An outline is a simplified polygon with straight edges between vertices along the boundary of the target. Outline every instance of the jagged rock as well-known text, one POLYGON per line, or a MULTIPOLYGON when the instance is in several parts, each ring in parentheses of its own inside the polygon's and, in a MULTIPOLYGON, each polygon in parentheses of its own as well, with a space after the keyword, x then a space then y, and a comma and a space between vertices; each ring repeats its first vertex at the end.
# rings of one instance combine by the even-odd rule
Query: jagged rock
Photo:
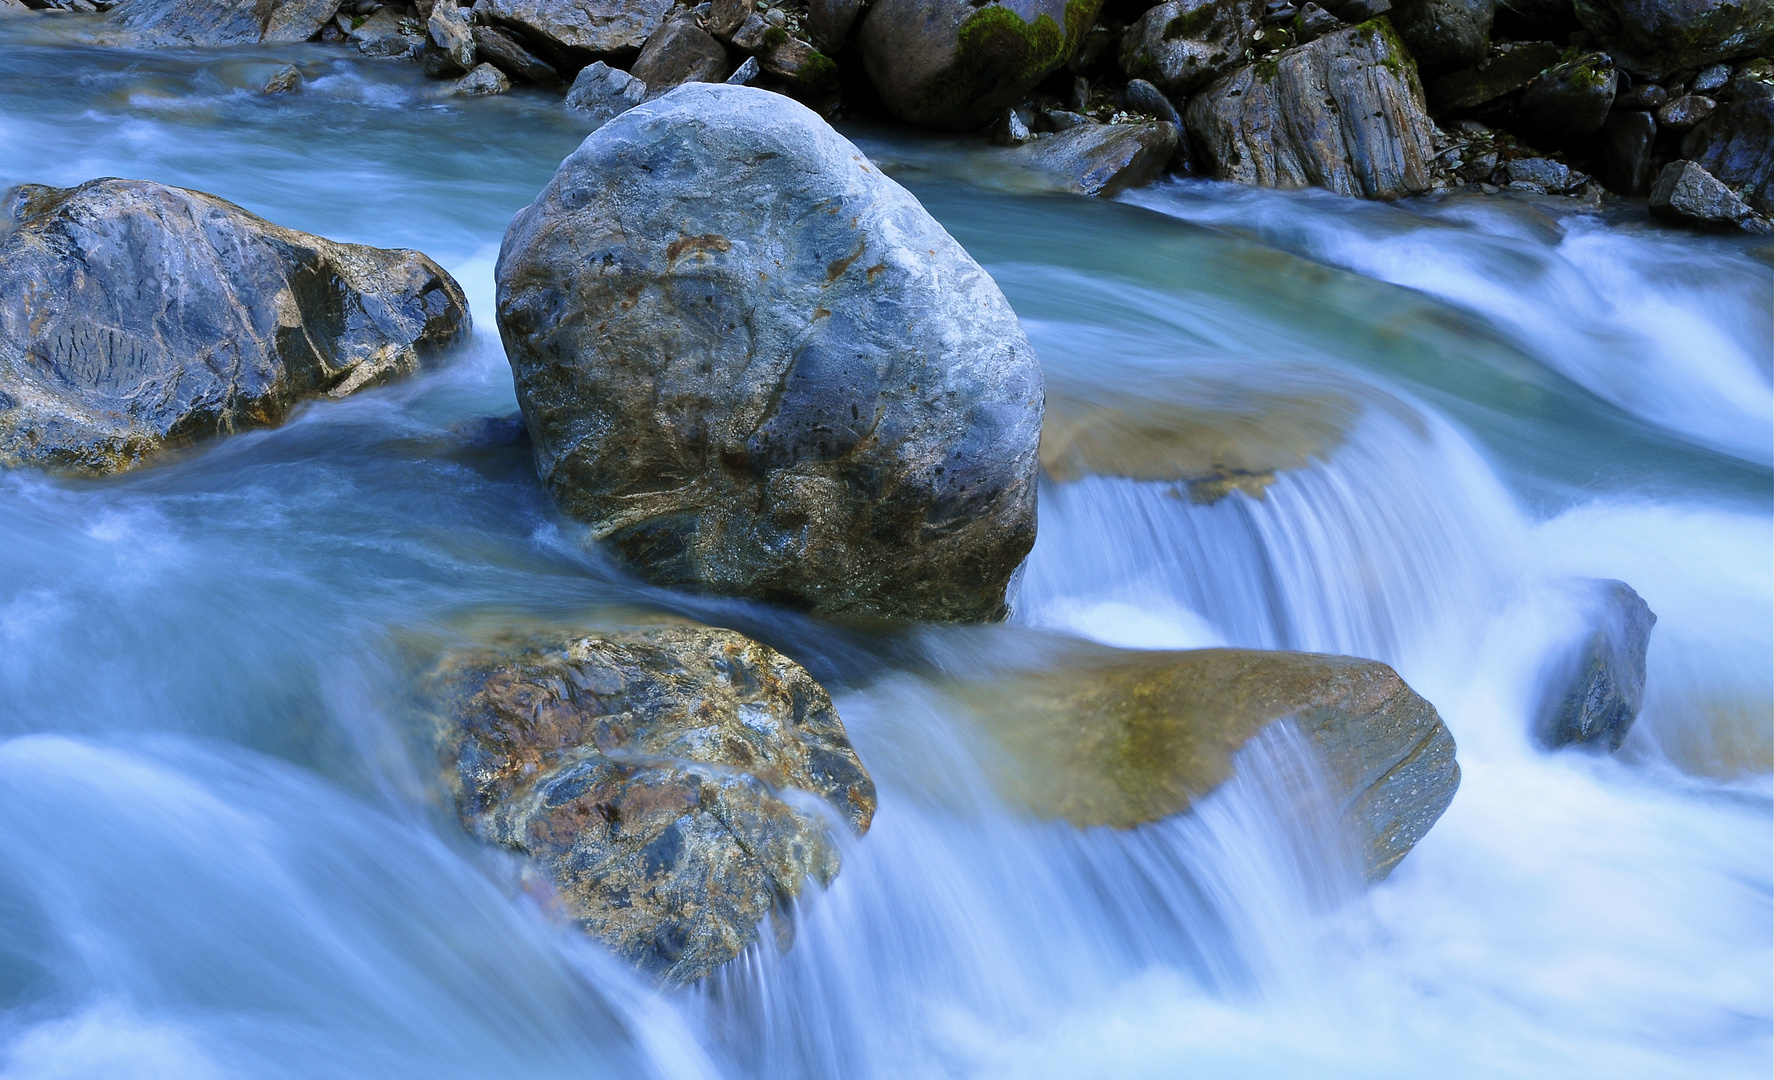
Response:
POLYGON ((876 806, 875 790, 823 688, 794 662, 732 631, 696 626, 668 626, 622 632, 512 640, 450 654, 433 674, 432 689, 440 704, 440 741, 459 816, 474 835, 528 854, 552 882, 564 909, 585 930, 643 969, 679 984, 703 977, 756 941, 769 915, 781 946, 792 940, 793 901, 811 880, 829 885, 841 864, 826 816, 788 792, 800 792, 829 804, 831 816, 859 835, 867 831, 876 806))
POLYGON ((1576 17, 1622 67, 1657 78, 1679 71, 1695 69, 1721 61, 1764 54, 1774 47, 1774 0, 1575 0, 1576 17))
POLYGON ((1154 180, 1163 174, 1178 148, 1179 128, 1169 122, 1111 124, 1080 124, 1046 137, 1028 141, 1015 151, 1014 161, 1053 177, 1061 188, 1081 194, 1107 197, 1154 180))
POLYGON ((761 68, 756 57, 747 57, 745 61, 724 81, 731 85, 746 85, 756 80, 760 73, 761 68))
POLYGON ((1433 75, 1460 70, 1475 65, 1485 58, 1489 45, 1489 36, 1495 13, 1495 0, 1400 0, 1391 9, 1390 20, 1423 74, 1433 75))
POLYGON ((970 0, 875 0, 865 15, 859 35, 863 67, 887 108, 900 118, 926 127, 975 130, 991 122, 1000 109, 1020 103, 1043 78, 1068 62, 1092 25, 1102 0, 989 0, 977 5, 970 0))
POLYGON ((814 93, 830 89, 836 84, 837 68, 833 62, 809 43, 786 33, 779 38, 767 34, 762 49, 756 54, 764 71, 793 84, 803 93, 814 93))
POLYGON ((836 56, 847 41, 853 26, 862 6, 862 0, 809 0, 808 6, 807 27, 813 45, 829 56, 836 56))
POLYGON ((1711 115, 1718 104, 1713 99, 1695 94, 1687 94, 1667 102, 1656 110, 1656 119, 1660 127, 1677 132, 1684 132, 1694 127, 1711 115))
POLYGON ((466 12, 450 0, 444 0, 435 6, 427 22, 427 39, 422 56, 423 68, 426 74, 435 78, 462 76, 476 67, 476 47, 466 12))
POLYGON ((1574 174, 1567 165, 1545 158, 1521 158, 1508 162, 1507 167, 1511 185, 1528 184, 1544 192, 1559 193, 1573 186, 1574 174))
POLYGON ((704 21, 705 27, 711 34, 723 40, 727 40, 756 13, 755 0, 712 0, 710 12, 704 21))
POLYGON ((1296 42, 1306 43, 1338 30, 1343 26, 1342 21, 1328 11, 1314 3, 1308 2, 1301 7, 1293 25, 1296 42))
POLYGON ((1650 83, 1642 83, 1628 90, 1616 92, 1613 108, 1620 111, 1639 112, 1652 112, 1670 99, 1665 87, 1650 83))
POLYGON ((690 21, 675 20, 668 22, 650 37, 630 70, 630 74, 646 83, 650 93, 658 93, 686 82, 720 82, 729 73, 726 51, 716 39, 690 21))
POLYGON ((1005 110, 993 133, 994 141, 1000 145, 1009 146, 1021 145, 1029 141, 1033 136, 1029 126, 1017 109, 1011 108, 1005 110))
POLYGON ((562 83, 559 73, 550 65, 525 48, 511 33, 494 27, 476 25, 471 28, 473 42, 480 58, 494 65, 511 77, 546 87, 560 87, 562 83))
POLYGON ((351 30, 347 37, 363 55, 375 57, 402 58, 417 56, 423 48, 426 39, 416 25, 397 16, 391 8, 384 7, 370 15, 363 24, 351 30))
POLYGON ((1406 53, 1383 19, 1376 20, 1273 55, 1218 80, 1191 99, 1183 115, 1194 145, 1217 178, 1286 189, 1314 185, 1352 196, 1390 198, 1423 192, 1430 187, 1434 128, 1426 114, 1422 90, 1406 53))
POLYGON ((261 87, 262 92, 268 94, 280 94, 292 92, 299 88, 303 80, 300 70, 293 65, 284 65, 271 75, 261 87))
POLYGON ((1136 78, 1129 81, 1123 93, 1123 99, 1128 108, 1154 116, 1174 124, 1180 133, 1183 129, 1182 118, 1168 97, 1146 80, 1136 78))
POLYGON ((278 424, 301 399, 344 394, 413 371, 421 355, 454 342, 468 330, 468 306, 458 285, 431 260, 416 252, 342 244, 278 227, 210 195, 141 181, 99 179, 66 190, 27 184, 7 194, 0 224, 0 462, 105 474, 137 465, 160 449, 235 430, 278 424))
POLYGON ((1558 64, 1541 73, 1526 90, 1516 105, 1515 112, 1521 132, 1532 145, 1550 147, 1570 146, 1579 143, 1601 129, 1613 104, 1616 78, 1612 62, 1605 54, 1591 53, 1558 64))
POLYGON ((460 96, 490 96, 504 93, 510 90, 511 83, 500 69, 489 63, 481 63, 467 74, 455 82, 451 89, 452 94, 460 96))
POLYGON ((1258 27, 1257 10, 1251 0, 1167 0, 1147 11, 1131 24, 1121 38, 1119 57, 1121 69, 1131 79, 1145 79, 1168 95, 1182 99, 1241 62, 1258 27))
POLYGON ((1614 112, 1603 126, 1602 137, 1607 172, 1605 178, 1609 187, 1621 194, 1635 196, 1646 194, 1649 187, 1653 146, 1657 131, 1656 121, 1649 112, 1614 112))
POLYGON ((575 71, 596 59, 633 59, 650 36, 662 25, 673 6, 673 0, 476 0, 484 4, 485 20, 516 32, 518 36, 559 70, 575 71))
POLYGON ((1184 812, 1232 776, 1236 752, 1272 723, 1291 723, 1313 753, 1370 881, 1385 878, 1448 807, 1460 782, 1454 740, 1434 709, 1383 663, 1344 657, 1231 649, 1163 652, 1074 645, 1042 658, 1045 666, 964 683, 955 692, 974 709, 1003 753, 992 761, 1005 792, 1036 815, 1087 827, 1130 828, 1184 812))
POLYGON ((137 43, 162 46, 177 45, 215 46, 304 41, 318 33, 336 14, 340 0, 141 0, 126 0, 111 10, 110 20, 130 30, 137 43))
POLYGON ((1651 213, 1663 218, 1687 224, 1711 227, 1739 227, 1751 218, 1752 210, 1738 195, 1693 161, 1677 160, 1665 166, 1650 194, 1651 213))
POLYGON ((1556 658, 1546 678, 1547 695, 1541 704, 1535 730, 1542 743, 1550 748, 1582 744, 1600 745, 1611 751, 1618 749, 1639 713, 1644 695, 1649 635, 1657 619, 1642 598, 1623 581, 1609 580, 1589 582, 1586 612, 1593 629, 1569 654, 1556 658))
POLYGON ((647 99, 647 85, 626 72, 598 61, 586 67, 579 72, 565 98, 566 106, 590 116, 598 127, 647 99))
POLYGON ((1427 83, 1426 89, 1429 102, 1438 112, 1473 108, 1527 87, 1540 73, 1558 62, 1561 50, 1546 41, 1496 47, 1483 65, 1441 76, 1427 83))
POLYGON ((568 514, 591 524, 593 534, 654 582, 766 598, 825 612, 940 620, 987 619, 1003 614, 1007 581, 1032 544, 1042 388, 1039 367, 1013 312, 991 279, 917 202, 814 114, 785 96, 747 87, 694 83, 624 114, 586 140, 506 233, 496 271, 499 321, 544 485, 568 514))
POLYGON ((1774 97, 1740 97, 1720 107, 1684 137, 1681 150, 1686 157, 1728 186, 1746 192, 1744 197, 1757 212, 1765 216, 1774 216, 1774 97))

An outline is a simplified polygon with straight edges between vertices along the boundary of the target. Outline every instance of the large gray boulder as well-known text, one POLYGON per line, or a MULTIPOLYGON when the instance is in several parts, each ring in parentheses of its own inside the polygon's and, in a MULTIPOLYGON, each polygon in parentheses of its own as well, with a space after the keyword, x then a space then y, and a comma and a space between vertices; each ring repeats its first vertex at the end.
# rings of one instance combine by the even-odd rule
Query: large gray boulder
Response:
POLYGON ((1684 155, 1726 185, 1741 192, 1751 207, 1764 216, 1774 217, 1774 97, 1740 94, 1737 99, 1720 107, 1684 137, 1681 148, 1684 155))
POLYGON ((630 70, 631 75, 643 81, 651 92, 662 92, 687 81, 717 82, 725 79, 730 67, 725 49, 715 38, 689 20, 672 20, 650 36, 630 70))
POLYGON ((1254 650, 1132 651, 1077 644, 1040 656, 1041 666, 967 680, 954 691, 975 710, 1002 753, 991 760, 1001 789, 1036 815, 1083 827, 1132 828, 1186 811, 1233 776, 1237 752, 1272 724, 1291 724, 1313 756, 1367 879, 1384 879, 1442 815, 1460 784, 1453 737, 1432 707, 1383 663, 1345 657, 1254 650))
POLYGON ((591 118, 596 126, 600 126, 621 113, 638 105, 646 99, 648 92, 645 82, 620 69, 610 67, 599 60, 580 70, 565 98, 566 106, 591 118))
POLYGON ((510 30, 559 70, 574 72, 598 58, 631 62, 650 36, 662 26, 673 7, 673 0, 477 0, 474 11, 482 21, 510 30))
POLYGON ((1242 63, 1245 50, 1250 47, 1262 13, 1259 0, 1169 0, 1145 12, 1127 28, 1120 41, 1119 60, 1122 71, 1131 79, 1143 79, 1180 101, 1225 71, 1242 63))
POLYGON ((1549 666, 1546 689, 1536 723, 1536 733, 1544 745, 1554 748, 1570 745, 1591 745, 1612 751, 1619 748, 1642 707, 1647 675, 1646 664, 1649 636, 1658 618, 1628 584, 1613 579, 1586 582, 1584 612, 1591 629, 1573 648, 1555 658, 1549 666))
POLYGON ((1495 11, 1495 0, 1399 0, 1389 12, 1390 20, 1423 73, 1433 75, 1469 68, 1486 58, 1495 11))
POLYGON ((1431 187, 1434 128, 1426 113, 1422 88, 1410 59, 1384 19, 1377 19, 1284 51, 1221 78, 1191 99, 1185 112, 1185 128, 1215 177, 1242 183, 1281 188, 1319 186, 1350 196, 1384 199, 1420 193, 1431 187))
POLYGON ((474 835, 528 854, 548 877, 567 912, 581 927, 645 970, 678 984, 703 977, 757 940, 764 917, 772 915, 779 945, 793 940, 793 901, 811 881, 829 885, 842 861, 826 819, 866 833, 876 806, 874 785, 852 749, 827 693, 805 670, 773 650, 731 631, 698 626, 666 626, 617 632, 509 638, 451 652, 434 671, 440 741, 459 816, 474 835))
POLYGON ((1576 17, 1621 65, 1632 71, 1659 78, 1670 73, 1697 68, 1721 61, 1767 54, 1774 46, 1774 0, 1575 0, 1576 17))
POLYGON ((213 435, 279 423, 299 400, 340 395, 413 371, 422 355, 456 341, 469 327, 469 311, 460 287, 422 253, 336 243, 269 223, 211 195, 141 181, 98 179, 67 190, 28 184, 6 194, 0 224, 0 466, 34 465, 102 474, 134 466, 159 449, 213 435))
POLYGON ((1533 145, 1546 148, 1579 146, 1599 131, 1607 120, 1615 98, 1616 74, 1612 61, 1605 53, 1589 53, 1555 64, 1539 74, 1521 95, 1515 106, 1518 130, 1533 145))
POLYGON ((876 0, 864 17, 859 38, 864 69, 886 106, 900 118, 923 126, 948 129, 978 129, 989 123, 1005 108, 1020 103, 1037 84, 1068 61, 1091 28, 1102 0, 927 0, 876 0))
POLYGON ((652 581, 770 599, 823 612, 944 620, 990 619, 1004 613, 1006 583, 1032 544, 1042 381, 1033 352, 997 285, 914 199, 811 111, 781 95, 743 86, 692 83, 618 116, 588 138, 507 231, 496 270, 498 317, 543 482, 562 508, 652 581))
POLYGON ((307 41, 337 14, 340 0, 146 0, 126 0, 111 11, 110 20, 132 31, 134 40, 142 44, 169 46, 179 45, 216 46, 307 41))

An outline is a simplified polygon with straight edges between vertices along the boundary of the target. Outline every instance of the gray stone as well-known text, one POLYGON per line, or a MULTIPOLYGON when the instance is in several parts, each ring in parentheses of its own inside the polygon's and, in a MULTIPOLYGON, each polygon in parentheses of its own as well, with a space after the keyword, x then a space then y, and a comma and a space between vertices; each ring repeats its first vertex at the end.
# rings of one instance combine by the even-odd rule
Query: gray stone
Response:
POLYGON ((1295 23, 1296 40, 1300 43, 1309 42, 1341 28, 1342 21, 1328 11, 1314 3, 1309 2, 1302 6, 1295 23))
POLYGON ((669 21, 650 37, 630 70, 630 74, 646 83, 650 94, 657 94, 686 82, 720 82, 728 73, 728 62, 725 48, 711 35, 689 21, 669 21))
POLYGON ((756 57, 748 57, 725 81, 729 84, 734 85, 747 85, 758 77, 761 69, 756 57))
POLYGON ((1606 120, 1614 99, 1616 76, 1611 60, 1604 54, 1590 53, 1555 65, 1542 72, 1524 92, 1514 108, 1521 132, 1533 145, 1551 148, 1574 146, 1594 135, 1606 120))
POLYGON ((1651 83, 1642 83, 1624 91, 1617 91, 1614 101, 1613 109, 1630 112, 1653 111, 1669 100, 1668 92, 1664 87, 1651 83))
POLYGON ((1174 124, 1180 132, 1183 128, 1182 118, 1169 98, 1148 81, 1136 78, 1129 81, 1123 95, 1123 100, 1129 109, 1151 115, 1174 124))
POLYGON ((859 37, 864 70, 888 109, 903 120, 933 128, 976 130, 993 121, 1001 109, 1020 103, 1038 83, 1073 57, 1093 23, 1102 0, 989 0, 977 5, 971 0, 875 0, 864 17, 859 37))
POLYGON ((1483 65, 1440 76, 1427 83, 1426 90, 1431 105, 1438 110, 1454 110, 1467 109, 1496 100, 1526 87, 1543 71, 1558 62, 1561 50, 1549 43, 1536 42, 1494 49, 1483 65))
POLYGON ((1623 68, 1657 78, 1682 70, 1691 70, 1727 60, 1766 54, 1774 45, 1774 0, 1575 0, 1576 17, 1623 68))
POLYGON ((1702 122, 1715 110, 1717 103, 1713 99, 1695 94, 1686 94, 1667 102, 1655 112, 1659 127, 1678 132, 1685 132, 1702 122))
POLYGON ((134 39, 141 44, 165 46, 181 45, 216 46, 307 41, 336 15, 339 0, 147 0, 126 0, 112 9, 109 18, 132 32, 134 39))
POLYGON ((1258 10, 1251 0, 1169 0, 1150 9, 1131 24, 1121 38, 1118 62, 1128 78, 1146 80, 1171 97, 1184 98, 1232 68, 1240 65, 1258 27, 1258 10))
POLYGON ((211 195, 139 181, 100 179, 67 190, 27 184, 7 194, 0 223, 0 439, 0 466, 28 465, 103 474, 135 466, 161 449, 243 429, 278 424, 302 398, 342 395, 413 371, 424 354, 455 342, 469 328, 468 308, 460 288, 441 268, 420 253, 342 244, 275 226, 211 195))
POLYGON ((1426 113, 1422 90, 1408 57, 1381 20, 1353 27, 1271 56, 1262 64, 1246 65, 1192 97, 1183 115, 1193 144, 1215 177, 1242 183, 1285 188, 1318 185, 1348 196, 1391 198, 1424 192, 1431 186, 1434 128, 1426 113))
POLYGON ((1004 114, 994 129, 994 141, 1000 145, 1015 146, 1028 142, 1033 136, 1030 128, 1016 108, 1004 109, 1004 114))
POLYGON ((560 70, 575 70, 598 58, 631 60, 663 22, 673 6, 673 0, 484 0, 487 20, 512 31, 560 70))
POLYGON ((1683 138, 1681 150, 1686 157, 1728 186, 1748 192, 1744 197, 1757 212, 1765 216, 1774 216, 1774 97, 1741 97, 1718 108, 1683 138))
POLYGON ((1646 658, 1650 633, 1657 619, 1641 597, 1623 581, 1599 580, 1588 583, 1586 613, 1592 628, 1570 653, 1557 657, 1548 669, 1545 694, 1534 730, 1543 744, 1552 748, 1573 745, 1592 745, 1616 751, 1628 733, 1642 706, 1646 679, 1646 658))
POLYGON ((1162 175, 1178 150, 1179 127, 1167 122, 1114 124, 1084 124, 1024 144, 1012 155, 1019 163, 1052 176, 1059 187, 1079 194, 1109 197, 1129 188, 1146 184, 1162 175))
POLYGON ((581 636, 522 636, 452 653, 439 664, 430 681, 447 775, 461 820, 475 836, 524 852, 547 875, 569 916, 619 955, 674 984, 700 979, 756 941, 768 915, 782 947, 793 940, 793 902, 811 880, 827 886, 840 870, 841 856, 827 820, 865 834, 876 807, 876 792, 823 688, 794 662, 732 631, 695 626, 664 626, 581 636))
POLYGON ((1614 112, 1603 127, 1602 136, 1606 173, 1604 178, 1611 189, 1621 194, 1635 196, 1647 194, 1649 187, 1653 146, 1657 130, 1656 122, 1649 112, 1614 112))
POLYGON ((511 77, 541 86, 553 88, 564 85, 557 71, 552 66, 529 51, 510 33, 495 27, 475 25, 470 29, 479 58, 492 64, 511 77))
POLYGON ((1666 219, 1686 224, 1715 227, 1734 227, 1743 224, 1752 214, 1751 208, 1728 187, 1693 161, 1677 160, 1665 166, 1650 194, 1650 208, 1653 214, 1666 219))
POLYGON ((565 98, 565 105, 587 115, 599 126, 646 100, 648 91, 645 83, 626 72, 599 61, 587 66, 579 72, 565 98))
POLYGON ((1689 87, 1689 92, 1697 94, 1713 94, 1722 89, 1728 84, 1733 74, 1731 64, 1719 63, 1702 70, 1695 78, 1689 87))
POLYGON ((466 75, 455 82, 451 89, 452 94, 460 96, 490 96, 504 93, 510 90, 511 83, 500 69, 489 63, 483 63, 478 65, 466 75))
POLYGON ((422 56, 423 67, 427 75, 434 77, 452 77, 464 75, 475 68, 477 50, 466 12, 449 0, 445 0, 435 6, 427 22, 427 39, 422 56))
POLYGON ((862 7, 862 0, 808 0, 807 28, 813 45, 829 56, 836 56, 848 40, 851 30, 862 7))
POLYGON ((0 18, 29 15, 34 9, 26 5, 20 0, 0 0, 0 18))
POLYGON ((293 65, 284 65, 271 75, 262 86, 261 91, 267 94, 280 94, 293 92, 299 88, 303 80, 300 70, 293 65))
POLYGON ((1424 75, 1442 74, 1474 66, 1486 57, 1495 10, 1494 0, 1399 0, 1390 11, 1390 20, 1424 75))
POLYGON ((653 582, 765 598, 822 612, 937 620, 1002 617, 1007 582, 1032 544, 1042 386, 1038 365, 1013 312, 989 277, 919 204, 813 113, 787 97, 747 87, 695 83, 625 113, 590 136, 507 231, 496 270, 498 317, 543 484, 567 514, 591 524, 592 534, 653 582))
POLYGON ((1545 158, 1525 158, 1508 161, 1507 168, 1511 183, 1531 183, 1546 192, 1561 192, 1572 186, 1573 176, 1572 170, 1564 164, 1545 158))
POLYGON ((397 16, 391 8, 384 7, 368 16, 363 24, 350 31, 348 38, 364 56, 390 58, 404 58, 417 56, 423 48, 426 39, 416 25, 397 16))

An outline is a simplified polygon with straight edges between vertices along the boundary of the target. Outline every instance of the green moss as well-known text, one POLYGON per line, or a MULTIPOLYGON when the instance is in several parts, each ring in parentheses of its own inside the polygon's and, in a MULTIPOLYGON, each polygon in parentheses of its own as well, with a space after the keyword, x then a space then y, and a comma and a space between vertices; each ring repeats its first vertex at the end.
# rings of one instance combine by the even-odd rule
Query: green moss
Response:
POLYGON ((780 26, 772 26, 766 30, 763 36, 763 45, 766 50, 773 50, 779 47, 788 40, 788 32, 780 26))
POLYGON ((965 66, 970 57, 987 58, 1000 61, 1004 77, 1019 82, 1036 82, 1064 60, 1067 34, 1050 16, 1042 14, 1031 24, 1026 22, 1014 11, 1004 6, 995 5, 979 10, 962 25, 959 34, 959 56, 965 66))
POLYGON ((816 91, 828 88, 836 84, 838 75, 837 65, 832 59, 815 49, 796 72, 796 81, 805 90, 816 91))
POLYGON ((1381 62, 1387 69, 1402 78, 1408 73, 1415 75, 1415 63, 1409 51, 1397 34, 1388 18, 1380 16, 1358 25, 1357 29, 1379 37, 1385 46, 1381 62))
POLYGON ((928 86, 911 120, 943 126, 968 127, 985 122, 993 112, 1019 100, 1044 77, 1065 63, 1083 42, 1095 20, 1102 0, 1069 0, 1064 9, 1064 27, 1050 15, 1044 13, 1028 23, 1012 9, 995 4, 981 8, 965 20, 958 31, 955 61, 928 86))
POLYGON ((1163 29, 1163 39, 1168 40, 1196 37, 1213 23, 1218 12, 1211 4, 1206 4, 1172 19, 1163 29))

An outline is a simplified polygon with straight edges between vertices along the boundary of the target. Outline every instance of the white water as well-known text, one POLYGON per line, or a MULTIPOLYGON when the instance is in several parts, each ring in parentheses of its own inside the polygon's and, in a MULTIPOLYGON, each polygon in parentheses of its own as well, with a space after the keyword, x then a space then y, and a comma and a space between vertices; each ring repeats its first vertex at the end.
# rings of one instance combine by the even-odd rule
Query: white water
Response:
MULTIPOLYGON (((1155 485, 1099 478, 1043 488, 1041 538, 1024 576, 1016 621, 1135 647, 1224 643, 1351 652, 1392 662, 1454 730, 1465 780, 1449 811, 1385 884, 1359 888, 1304 751, 1280 728, 1245 750, 1239 776, 1190 816, 1126 834, 1035 823, 1002 804, 982 779, 977 738, 928 677, 1016 654, 1019 628, 873 641, 753 605, 706 602, 643 588, 573 542, 515 448, 474 434, 515 407, 489 314, 491 254, 501 229, 580 135, 544 96, 439 104, 405 70, 306 47, 270 51, 311 65, 310 92, 279 102, 240 92, 213 57, 0 48, 0 184, 126 174, 203 187, 285 224, 352 240, 423 247, 462 277, 480 321, 474 344, 422 376, 109 482, 0 476, 0 1077, 624 1076, 715 1077, 1765 1077, 1774 1061, 1774 814, 1767 775, 1774 707, 1774 533, 1767 448, 1771 271, 1736 247, 1598 222, 1172 185, 1139 196, 1148 209, 981 191, 908 168, 915 191, 1002 282, 1054 376, 1139 392, 1163 380, 1308 378, 1362 402, 1361 422, 1329 459, 1279 477, 1265 495, 1197 506, 1155 485), (525 895, 510 860, 461 837, 404 710, 403 643, 486 608, 560 616, 611 604, 656 606, 744 628, 807 660, 827 681, 881 792, 881 812, 831 890, 808 901, 791 951, 758 950, 697 991, 657 994, 525 895), (1572 578, 1624 578, 1657 611, 1645 712, 1620 755, 1543 754, 1526 735, 1544 655, 1578 634, 1572 578)), ((891 160, 899 144, 865 130, 865 146, 891 160)))

